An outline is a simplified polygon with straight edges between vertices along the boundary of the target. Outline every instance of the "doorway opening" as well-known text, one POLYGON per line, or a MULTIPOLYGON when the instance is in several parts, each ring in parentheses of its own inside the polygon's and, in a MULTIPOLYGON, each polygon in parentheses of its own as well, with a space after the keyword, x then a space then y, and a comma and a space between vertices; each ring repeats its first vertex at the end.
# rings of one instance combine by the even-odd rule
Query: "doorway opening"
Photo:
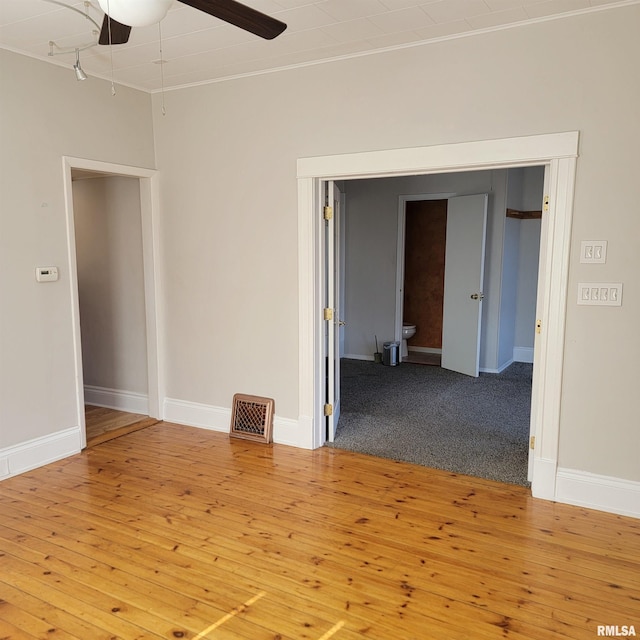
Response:
MULTIPOLYGON (((544 193, 544 165, 530 167, 413 177, 408 186, 449 187, 451 192, 398 195, 398 232, 396 278, 395 340, 401 337, 404 325, 415 326, 415 334, 408 339, 403 360, 435 364, 442 354, 443 338, 446 332, 454 348, 464 341, 456 315, 471 315, 479 308, 479 331, 474 331, 475 320, 463 328, 474 338, 465 346, 468 356, 459 368, 453 356, 446 357, 443 367, 477 376, 478 372, 500 373, 513 362, 533 363, 541 232, 542 204, 544 193), (469 214, 477 218, 482 212, 471 209, 464 212, 459 225, 449 224, 449 206, 462 194, 484 191, 488 194, 486 229, 476 224, 477 230, 471 228, 469 214), (445 332, 444 319, 447 299, 450 325, 445 332), (477 349, 479 353, 478 367, 474 366, 472 354, 477 349), (460 282, 460 269, 468 271, 467 280, 460 282), (459 279, 451 277, 445 288, 447 270, 459 279), (453 251, 460 243, 462 247, 452 261, 453 251), (471 255, 477 250, 479 259, 471 255), (455 299, 459 300, 457 311, 455 299)), ((390 180, 385 188, 391 194, 403 188, 402 182, 390 180)), ((361 181, 365 189, 372 182, 361 181)))
POLYGON ((350 278, 339 285, 348 305, 340 305, 339 318, 346 320, 347 359, 342 365, 341 412, 334 441, 338 447, 502 481, 526 484, 537 277, 544 167, 468 173, 345 181, 346 205, 342 213, 347 222, 346 250, 341 252, 350 278), (409 324, 416 334, 401 342, 401 366, 388 371, 353 361, 374 361, 373 334, 392 341, 409 324), (443 369, 477 379, 468 381, 450 373, 407 367, 403 363, 439 365, 444 343, 443 369), (526 220, 506 216, 516 210, 529 212, 526 220), (488 196, 463 194, 485 190, 488 196), (393 235, 396 217, 398 239, 393 235), (367 288, 369 277, 377 284, 367 288), (451 192, 440 192, 444 184, 451 192))
POLYGON ((399 293, 396 304, 401 308, 395 312, 400 314, 402 330, 401 362, 441 366, 442 348, 445 265, 446 257, 446 233, 448 198, 422 194, 418 196, 400 196, 398 234, 397 276, 399 293))
POLYGON ((548 214, 542 224, 537 314, 541 332, 536 334, 531 413, 531 448, 529 454, 533 496, 549 499, 555 498, 560 414, 560 396, 567 290, 568 265, 573 192, 578 144, 578 132, 517 138, 301 159, 298 163, 299 205, 300 327, 300 412, 302 421, 307 421, 311 428, 309 445, 314 448, 323 445, 326 439, 324 360, 332 355, 324 347, 323 283, 325 270, 323 245, 324 223, 320 212, 324 202, 322 188, 325 181, 394 176, 408 176, 516 167, 545 166, 544 209, 548 214))
POLYGON ((94 445, 153 424, 160 419, 160 366, 158 343, 158 317, 156 305, 158 283, 155 261, 158 243, 155 219, 157 188, 154 171, 75 158, 64 158, 65 193, 76 372, 76 404, 84 447, 94 445))

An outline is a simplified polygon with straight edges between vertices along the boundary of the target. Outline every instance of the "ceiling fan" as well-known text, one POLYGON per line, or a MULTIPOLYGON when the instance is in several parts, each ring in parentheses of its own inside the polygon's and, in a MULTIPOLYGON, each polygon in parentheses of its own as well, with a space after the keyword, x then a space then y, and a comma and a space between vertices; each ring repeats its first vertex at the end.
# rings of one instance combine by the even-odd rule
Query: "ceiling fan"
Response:
MULTIPOLYGON (((132 26, 147 26, 158 22, 165 17, 173 0, 138 0, 134 3, 129 0, 97 0, 105 14, 99 38, 99 45, 122 44, 128 42, 132 26)), ((263 38, 272 40, 286 29, 286 24, 234 0, 177 0, 185 4, 263 38)))

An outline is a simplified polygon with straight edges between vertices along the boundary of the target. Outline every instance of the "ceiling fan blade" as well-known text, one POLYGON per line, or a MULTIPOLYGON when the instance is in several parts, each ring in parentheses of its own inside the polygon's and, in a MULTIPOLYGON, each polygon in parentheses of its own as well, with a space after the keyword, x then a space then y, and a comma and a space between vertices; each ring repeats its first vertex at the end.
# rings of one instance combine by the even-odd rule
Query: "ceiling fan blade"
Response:
POLYGON ((120 23, 113 19, 111 19, 105 14, 99 38, 99 45, 109 45, 110 43, 116 45, 128 42, 131 30, 131 27, 120 23), (109 20, 110 22, 110 29, 111 33, 109 35, 109 20))
POLYGON ((197 9, 265 39, 272 39, 279 35, 287 28, 287 24, 233 0, 178 0, 182 3, 197 9))

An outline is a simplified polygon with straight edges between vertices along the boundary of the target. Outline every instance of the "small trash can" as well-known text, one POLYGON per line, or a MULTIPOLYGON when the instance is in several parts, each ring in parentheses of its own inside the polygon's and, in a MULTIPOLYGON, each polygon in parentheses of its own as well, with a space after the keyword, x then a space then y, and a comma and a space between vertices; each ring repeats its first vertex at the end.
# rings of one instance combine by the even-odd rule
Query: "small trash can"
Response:
POLYGON ((385 342, 383 345, 383 350, 382 361, 383 365, 390 366, 395 366, 399 364, 399 358, 400 342, 385 342))

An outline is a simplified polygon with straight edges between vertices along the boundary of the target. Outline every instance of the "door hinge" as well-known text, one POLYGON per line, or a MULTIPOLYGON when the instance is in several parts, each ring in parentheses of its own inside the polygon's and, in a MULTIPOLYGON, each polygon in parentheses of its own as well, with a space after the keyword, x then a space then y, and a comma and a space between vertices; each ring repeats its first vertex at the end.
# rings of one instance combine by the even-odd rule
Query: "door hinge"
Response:
POLYGON ((323 216, 325 221, 331 220, 333 217, 333 208, 330 206, 325 206, 324 209, 323 216))
POLYGON ((543 210, 544 212, 548 212, 549 210, 549 196, 547 195, 544 196, 543 205, 543 210))
POLYGON ((327 417, 332 415, 333 413, 333 405, 331 404, 325 404, 324 407, 324 416, 327 417))
POLYGON ((334 310, 331 308, 324 308, 324 310, 323 314, 324 320, 328 321, 333 320, 334 314, 334 310))
POLYGON ((531 436, 530 439, 530 449, 535 449, 535 436, 531 436))
POLYGON ((542 322, 539 318, 536 322, 536 334, 541 334, 542 324, 542 322))

